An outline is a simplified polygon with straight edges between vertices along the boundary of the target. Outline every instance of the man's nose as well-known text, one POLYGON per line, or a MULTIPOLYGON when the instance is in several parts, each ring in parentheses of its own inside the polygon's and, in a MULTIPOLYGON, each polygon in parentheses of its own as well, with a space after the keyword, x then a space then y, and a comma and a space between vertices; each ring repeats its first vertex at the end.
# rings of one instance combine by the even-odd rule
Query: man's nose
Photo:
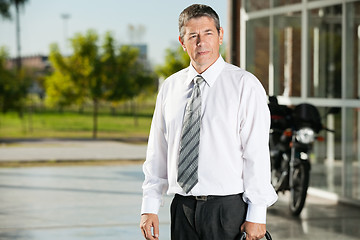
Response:
POLYGON ((197 44, 196 42, 197 46, 201 46, 203 41, 203 39, 199 34, 197 38, 197 44))

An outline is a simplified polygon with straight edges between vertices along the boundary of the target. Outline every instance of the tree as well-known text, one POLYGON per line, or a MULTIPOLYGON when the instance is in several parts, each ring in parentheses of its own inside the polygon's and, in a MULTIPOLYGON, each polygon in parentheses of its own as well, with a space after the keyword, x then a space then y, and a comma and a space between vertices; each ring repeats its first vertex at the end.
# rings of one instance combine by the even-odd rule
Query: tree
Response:
POLYGON ((162 78, 166 78, 178 71, 189 66, 190 60, 190 59, 187 53, 183 49, 181 45, 177 46, 179 47, 173 48, 167 48, 166 50, 165 61, 164 65, 157 66, 156 70, 155 70, 158 75, 164 77, 162 78))
POLYGON ((53 106, 63 107, 73 104, 80 104, 87 99, 91 99, 93 104, 93 138, 97 138, 97 119, 99 104, 100 100, 109 101, 117 101, 132 98, 138 94, 149 85, 152 85, 154 78, 146 69, 139 59, 138 49, 124 46, 117 50, 114 39, 111 33, 107 33, 102 47, 98 47, 98 36, 94 31, 90 30, 84 35, 79 33, 71 40, 73 51, 73 55, 67 58, 62 56, 56 44, 51 47, 50 61, 52 62, 54 69, 54 73, 46 79, 47 103, 53 106))
POLYGON ((20 71, 21 67, 21 58, 20 29, 20 16, 19 11, 21 7, 25 5, 25 3, 29 1, 27 0, 0 0, 0 14, 6 19, 11 19, 12 17, 10 11, 11 4, 15 6, 16 14, 16 31, 17 51, 17 68, 18 72, 20 71))
POLYGON ((155 87, 155 83, 158 78, 145 66, 147 66, 144 62, 140 60, 139 55, 139 50, 130 46, 123 46, 120 48, 120 52, 118 56, 118 65, 120 69, 118 77, 118 84, 121 84, 122 94, 118 95, 120 97, 131 100, 131 107, 134 118, 135 125, 138 125, 136 111, 136 107, 134 99, 137 96, 141 93, 147 90, 151 90, 155 87))
POLYGON ((102 57, 103 75, 106 79, 106 100, 113 102, 125 100, 131 100, 132 112, 135 118, 135 123, 137 126, 137 121, 134 100, 134 98, 144 91, 154 89, 157 78, 151 70, 147 68, 147 63, 140 59, 139 53, 139 49, 128 45, 121 46, 117 54, 113 38, 109 35, 107 35, 103 46, 104 52, 102 57))
POLYGON ((61 110, 65 107, 74 104, 81 104, 81 95, 78 86, 72 81, 71 76, 72 69, 69 59, 63 57, 60 52, 58 47, 55 43, 50 46, 50 54, 49 59, 53 66, 54 70, 52 74, 45 78, 45 87, 47 96, 46 100, 46 104, 52 107, 56 106, 61 110))
POLYGON ((20 72, 20 74, 16 74, 12 71, 6 68, 6 62, 8 58, 8 52, 3 46, 0 49, 0 109, 2 112, 6 112, 10 110, 16 110, 22 118, 23 107, 25 99, 30 82, 28 78, 25 77, 24 71, 20 72))
POLYGON ((131 99, 138 95, 142 91, 146 88, 153 85, 155 79, 153 75, 150 70, 146 69, 146 65, 139 59, 139 49, 126 45, 119 48, 119 53, 116 58, 116 64, 117 68, 114 72, 116 73, 115 80, 110 82, 109 93, 109 100, 118 100, 131 99))
POLYGON ((91 99, 93 104, 93 138, 97 138, 97 121, 99 101, 102 98, 103 88, 102 80, 100 70, 99 50, 97 45, 98 39, 98 34, 90 29, 85 35, 79 33, 70 41, 73 49, 73 55, 67 58, 61 54, 57 45, 53 44, 50 50, 50 60, 54 68, 53 74, 48 77, 46 81, 47 104, 52 106, 56 105, 60 107, 68 106, 72 104, 80 104, 86 100, 84 99, 91 99))

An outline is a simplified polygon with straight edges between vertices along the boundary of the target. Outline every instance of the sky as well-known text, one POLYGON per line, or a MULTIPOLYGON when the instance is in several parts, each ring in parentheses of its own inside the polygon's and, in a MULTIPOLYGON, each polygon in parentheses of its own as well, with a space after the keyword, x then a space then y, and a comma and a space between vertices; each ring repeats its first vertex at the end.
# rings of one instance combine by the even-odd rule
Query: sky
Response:
MULTIPOLYGON (((227 24, 228 0, 209 0, 197 1, 181 0, 177 1, 171 0, 78 0, 28 0, 28 3, 20 10, 21 34, 21 55, 25 56, 38 55, 36 54, 48 55, 49 51, 49 47, 51 43, 57 43, 61 51, 66 54, 70 51, 69 44, 64 40, 72 37, 77 33, 86 33, 87 30, 93 29, 103 38, 106 32, 111 31, 116 39, 118 45, 133 43, 140 43, 147 44, 148 48, 148 58, 152 64, 163 64, 165 55, 165 49, 179 45, 178 38, 178 17, 181 11, 188 6, 194 3, 199 3, 211 6, 218 14, 220 18, 220 24, 224 28, 225 34, 224 41, 226 45, 227 35, 227 24), (143 34, 131 37, 129 33, 129 25, 132 25, 136 29, 144 28, 143 34), (70 17, 66 20, 62 17, 65 13, 70 17)), ((6 20, 0 17, 0 47, 5 45, 8 49, 11 57, 16 57, 15 9, 12 6, 13 20, 6 20)))

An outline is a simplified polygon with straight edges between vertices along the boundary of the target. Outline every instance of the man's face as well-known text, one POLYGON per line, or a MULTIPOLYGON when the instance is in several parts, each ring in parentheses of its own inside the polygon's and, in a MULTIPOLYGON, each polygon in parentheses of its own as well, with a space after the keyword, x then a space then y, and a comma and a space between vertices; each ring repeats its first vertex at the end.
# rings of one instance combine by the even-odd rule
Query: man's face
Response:
POLYGON ((221 28, 219 33, 216 28, 215 23, 213 19, 208 17, 191 18, 185 26, 185 34, 182 40, 179 36, 179 40, 183 48, 188 54, 191 60, 192 65, 196 69, 198 73, 202 73, 209 67, 218 59, 219 55, 219 48, 222 43, 223 39, 223 29, 221 28))

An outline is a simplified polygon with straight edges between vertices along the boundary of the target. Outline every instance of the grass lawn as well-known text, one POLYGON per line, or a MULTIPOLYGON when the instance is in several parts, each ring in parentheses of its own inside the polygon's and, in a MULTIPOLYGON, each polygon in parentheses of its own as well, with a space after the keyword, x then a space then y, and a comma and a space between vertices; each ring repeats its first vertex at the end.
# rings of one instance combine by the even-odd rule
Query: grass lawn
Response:
MULTIPOLYGON (((17 113, 12 113, 0 114, 0 139, 8 139, 23 138, 23 139, 36 138, 92 138, 93 118, 91 113, 63 112, 64 113, 46 111, 48 112, 39 112, 31 114, 26 114, 21 120, 17 113)), ((134 117, 128 114, 120 113, 114 115, 104 112, 99 114, 98 119, 98 128, 97 139, 108 138, 114 139, 119 138, 146 138, 149 133, 151 122, 153 109, 147 109, 146 112, 139 112, 136 122, 134 117)))

